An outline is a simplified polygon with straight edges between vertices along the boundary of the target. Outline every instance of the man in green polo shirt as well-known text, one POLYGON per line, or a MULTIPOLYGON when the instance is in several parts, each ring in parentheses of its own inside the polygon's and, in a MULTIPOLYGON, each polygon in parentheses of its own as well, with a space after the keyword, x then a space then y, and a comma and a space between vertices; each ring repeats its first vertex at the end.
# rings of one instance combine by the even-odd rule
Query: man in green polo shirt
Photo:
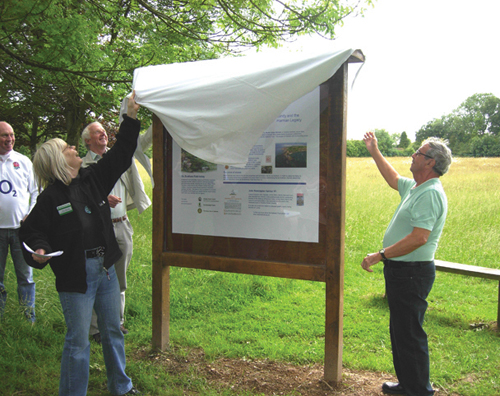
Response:
POLYGON ((400 176, 379 151, 375 134, 368 131, 363 139, 380 172, 390 187, 398 191, 401 197, 401 201, 384 235, 383 248, 377 253, 367 254, 362 263, 362 268, 369 272, 373 272, 371 266, 383 261, 387 296, 390 312, 390 332, 394 366, 399 383, 386 382, 382 386, 383 392, 389 394, 405 394, 409 396, 426 396, 435 394, 430 383, 429 357, 427 335, 422 326, 427 305, 426 299, 431 290, 435 277, 434 255, 445 223, 447 211, 447 199, 439 178, 447 172, 452 160, 451 152, 444 142, 435 138, 428 138, 413 155, 410 169, 414 180, 400 176))

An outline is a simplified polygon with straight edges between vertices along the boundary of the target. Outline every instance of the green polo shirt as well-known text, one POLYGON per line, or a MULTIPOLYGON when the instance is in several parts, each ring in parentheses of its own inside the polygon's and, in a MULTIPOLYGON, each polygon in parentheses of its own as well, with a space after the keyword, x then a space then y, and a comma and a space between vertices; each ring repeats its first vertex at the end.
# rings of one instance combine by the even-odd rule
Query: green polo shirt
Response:
POLYGON ((445 223, 447 211, 447 198, 439 178, 434 178, 429 180, 414 189, 416 182, 412 179, 400 177, 398 181, 398 190, 401 197, 401 201, 385 233, 383 243, 384 248, 391 246, 411 233, 415 227, 425 229, 431 231, 427 243, 419 248, 408 254, 403 256, 391 258, 391 260, 402 261, 429 261, 434 260, 434 255, 445 223))

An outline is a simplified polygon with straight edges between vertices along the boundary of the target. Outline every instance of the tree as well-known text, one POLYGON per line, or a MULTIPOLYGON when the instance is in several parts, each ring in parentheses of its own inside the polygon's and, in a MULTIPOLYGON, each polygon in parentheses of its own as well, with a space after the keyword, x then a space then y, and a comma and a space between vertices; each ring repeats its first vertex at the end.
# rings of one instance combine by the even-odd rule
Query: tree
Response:
POLYGON ((401 134, 398 146, 398 148, 404 149, 408 148, 411 143, 411 140, 407 137, 407 133, 405 131, 401 133, 401 134))
POLYGON ((375 129, 375 135, 377 139, 378 147, 381 152, 384 156, 392 156, 394 155, 393 150, 395 143, 394 138, 384 129, 375 129))
POLYGON ((456 116, 459 120, 456 126, 469 133, 471 137, 478 136, 482 136, 487 134, 494 135, 500 135, 500 99, 491 94, 475 94, 465 100, 455 112, 456 116))
POLYGON ((416 141, 420 143, 428 137, 434 136, 448 139, 451 150, 456 155, 468 155, 472 154, 472 140, 477 137, 480 138, 484 136, 496 136, 500 135, 500 99, 491 94, 475 94, 468 98, 455 110, 451 114, 442 116, 440 119, 434 119, 421 128, 416 135, 416 141))
POLYGON ((474 137, 471 141, 471 152, 472 156, 477 157, 500 157, 500 136, 486 135, 479 137, 474 137))
POLYGON ((241 51, 243 47, 277 46, 284 40, 291 40, 298 35, 315 32, 330 38, 334 38, 336 26, 347 16, 355 12, 363 12, 363 7, 372 4, 372 0, 361 0, 353 5, 339 0, 320 0, 283 2, 279 0, 243 0, 228 2, 224 0, 53 0, 3 0, 0 6, 0 94, 3 102, 0 108, 4 118, 11 122, 22 141, 29 142, 33 150, 38 141, 65 134, 69 143, 78 145, 79 134, 84 124, 97 118, 106 120, 115 119, 119 102, 130 89, 133 69, 147 65, 210 59, 241 51))
POLYGON ((370 155, 369 151, 366 148, 364 141, 360 140, 347 140, 346 143, 346 156, 349 157, 369 157, 370 155))

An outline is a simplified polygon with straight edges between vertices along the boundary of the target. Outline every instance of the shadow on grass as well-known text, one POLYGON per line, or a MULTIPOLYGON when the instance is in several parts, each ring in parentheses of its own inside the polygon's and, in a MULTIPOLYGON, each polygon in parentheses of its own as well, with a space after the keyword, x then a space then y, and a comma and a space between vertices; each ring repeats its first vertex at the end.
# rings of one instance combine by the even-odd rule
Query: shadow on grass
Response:
MULTIPOLYGON (((496 321, 479 321, 472 323, 462 318, 453 317, 449 314, 445 312, 441 312, 434 310, 431 303, 425 315, 425 322, 436 324, 443 327, 453 328, 457 330, 462 330, 478 332, 483 331, 488 333, 495 337, 500 337, 500 332, 496 321)), ((376 309, 383 311, 389 311, 388 303, 385 294, 381 293, 367 298, 364 304, 367 308, 376 309)))
POLYGON ((472 323, 462 318, 451 317, 445 312, 441 312, 430 310, 428 310, 426 314, 425 319, 428 323, 432 322, 444 327, 454 328, 458 330, 463 330, 479 332, 480 331, 485 331, 489 333, 493 336, 499 337, 500 335, 496 321, 479 321, 472 323))
POLYGON ((382 309, 387 310, 389 309, 387 299, 384 293, 379 293, 381 294, 374 295, 367 299, 365 304, 369 307, 374 308, 378 308, 382 309))

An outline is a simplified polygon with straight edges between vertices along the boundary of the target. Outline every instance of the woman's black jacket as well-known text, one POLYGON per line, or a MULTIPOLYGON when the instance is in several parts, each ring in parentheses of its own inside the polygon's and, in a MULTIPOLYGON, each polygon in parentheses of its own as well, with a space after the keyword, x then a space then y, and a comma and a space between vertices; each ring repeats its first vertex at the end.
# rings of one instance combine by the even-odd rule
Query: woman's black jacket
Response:
MULTIPOLYGON (((56 277, 56 288, 58 292, 76 292, 85 293, 87 289, 86 276, 86 261, 83 243, 84 238, 82 226, 75 211, 67 213, 64 209, 71 201, 68 187, 59 180, 50 185, 38 196, 36 204, 22 225, 20 231, 20 239, 35 251, 42 248, 48 253, 59 251, 65 252, 60 256, 52 257, 48 262, 41 264, 32 259, 32 255, 23 248, 24 257, 28 265, 35 268, 42 269, 49 263, 56 277)), ((125 115, 114 145, 99 162, 79 171, 79 182, 83 188, 84 196, 78 199, 83 201, 92 211, 96 210, 99 215, 101 238, 106 244, 104 263, 106 269, 110 268, 122 255, 115 238, 113 227, 110 215, 110 209, 107 197, 122 173, 130 167, 133 155, 136 148, 140 127, 140 122, 125 115)))

